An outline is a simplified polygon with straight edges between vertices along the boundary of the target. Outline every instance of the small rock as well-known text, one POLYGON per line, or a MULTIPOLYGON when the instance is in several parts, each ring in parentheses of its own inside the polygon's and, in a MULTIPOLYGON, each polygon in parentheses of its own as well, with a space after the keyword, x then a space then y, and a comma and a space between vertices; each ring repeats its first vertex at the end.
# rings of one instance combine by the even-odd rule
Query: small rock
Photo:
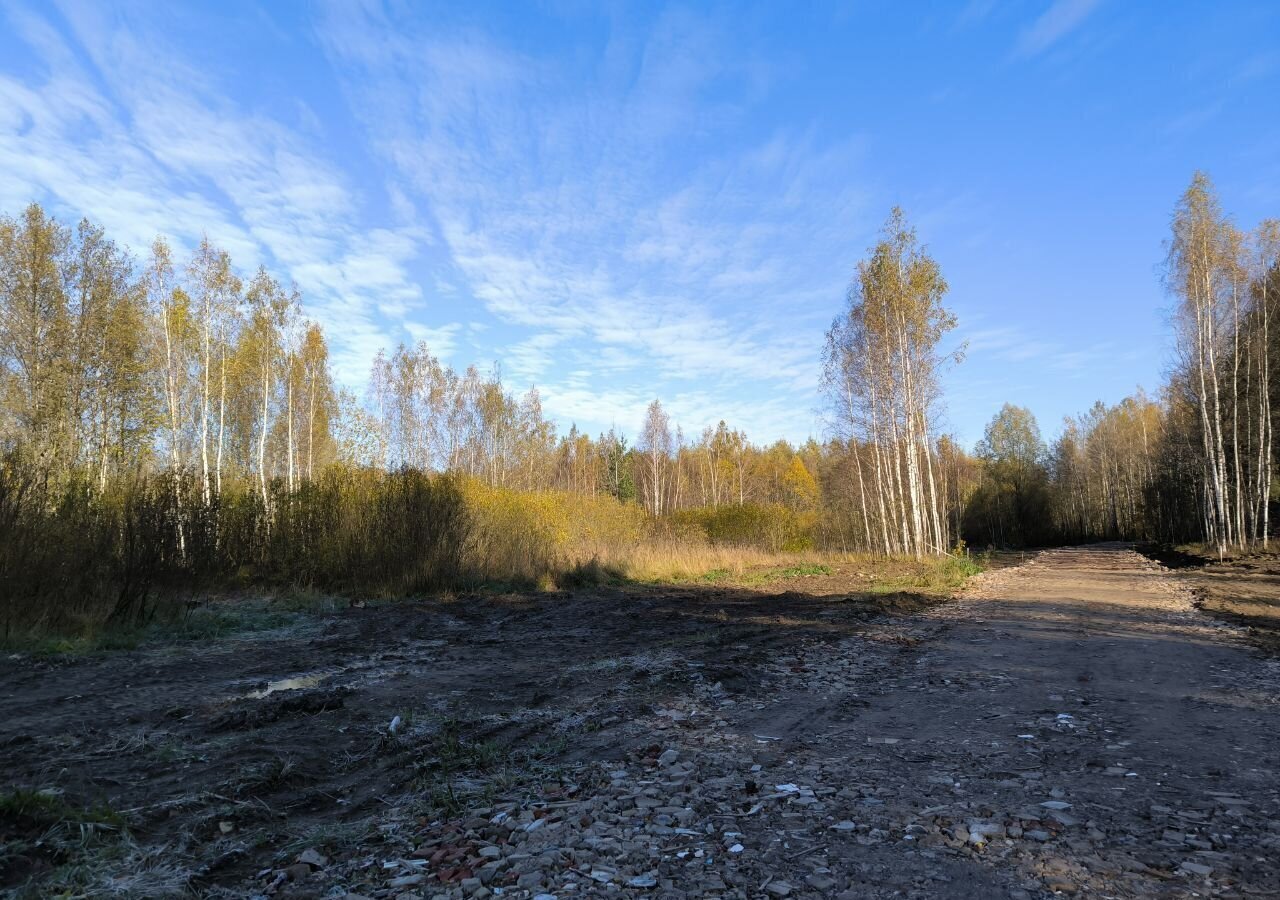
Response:
POLYGON ((310 848, 300 853, 296 861, 299 863, 306 864, 315 868, 322 868, 326 866, 328 862, 327 858, 314 849, 310 848))
POLYGON ((393 888, 415 887, 424 883, 427 879, 425 875, 421 874, 411 874, 394 878, 389 881, 388 885, 393 888))
POLYGON ((775 897, 788 897, 792 892, 792 887, 788 882, 782 881, 773 881, 768 884, 765 889, 768 894, 775 897))
POLYGON ((672 766, 681 759, 679 751, 673 748, 669 748, 662 753, 658 759, 658 764, 664 768, 672 766))
POLYGON ((541 887, 544 881, 544 874, 540 871, 534 871, 520 875, 517 881, 516 887, 523 889, 532 889, 541 887))
POLYGON ((807 876, 805 880, 808 885, 818 891, 823 892, 829 891, 836 885, 836 881, 829 876, 815 873, 807 876))
POLYGON ((969 833, 969 841, 973 843, 981 843, 989 841, 992 837, 1000 837, 1005 834, 1005 830, 1002 824, 996 823, 974 823, 969 825, 968 829, 969 833))
POLYGON ((283 870, 287 878, 292 881, 296 881, 304 879, 311 875, 312 869, 310 866, 304 863, 297 863, 287 867, 283 870))
POLYGON ((1183 861, 1178 868, 1191 874, 1202 876, 1207 876, 1213 873, 1213 868, 1209 866, 1188 861, 1183 861))

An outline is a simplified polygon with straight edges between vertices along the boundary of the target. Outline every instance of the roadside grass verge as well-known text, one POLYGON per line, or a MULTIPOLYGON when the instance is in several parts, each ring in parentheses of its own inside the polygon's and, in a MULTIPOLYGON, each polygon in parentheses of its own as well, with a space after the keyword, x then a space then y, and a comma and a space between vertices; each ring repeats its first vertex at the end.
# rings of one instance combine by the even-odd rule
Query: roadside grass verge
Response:
POLYGON ((843 578, 855 586, 857 592, 879 595, 907 592, 941 595, 956 590, 970 577, 986 569, 983 559, 956 555, 918 560, 911 558, 811 552, 793 557, 773 555, 767 561, 753 558, 735 560, 737 565, 721 564, 692 577, 682 572, 667 580, 742 587, 758 587, 795 580, 802 583, 805 579, 835 576, 843 578))
POLYGON ((758 572, 788 569, 808 565, 824 565, 823 554, 815 552, 795 553, 775 553, 762 549, 666 539, 646 542, 631 548, 615 562, 615 566, 623 573, 628 581, 653 584, 703 582, 709 583, 732 582, 758 572))
POLYGON ((832 575, 835 571, 832 566, 824 563, 803 562, 790 565, 774 565, 763 569, 743 572, 736 576, 730 569, 722 568, 714 569, 699 576, 698 581, 712 584, 723 583, 732 583, 745 586, 757 586, 784 580, 828 576, 832 575))
POLYGON ((883 594, 911 592, 939 595, 948 593, 961 587, 968 578, 983 571, 984 567, 981 561, 967 556, 949 555, 918 561, 913 560, 906 564, 907 571, 886 574, 880 577, 874 577, 868 589, 869 594, 883 594))
MULTIPOLYGON (((879 595, 907 592, 941 595, 959 588, 967 578, 985 568, 979 559, 951 556, 923 560, 816 551, 777 553, 746 547, 651 541, 643 542, 605 562, 597 556, 532 583, 524 579, 485 582, 474 589, 483 595, 531 591, 553 592, 609 585, 703 585, 749 588, 843 576, 856 586, 856 592, 879 595)), ((77 656, 135 650, 146 646, 177 645, 282 634, 314 626, 317 615, 335 612, 352 604, 353 599, 307 589, 285 589, 273 595, 212 595, 198 603, 186 600, 160 605, 150 623, 129 627, 111 627, 91 618, 73 624, 63 634, 17 633, 0 642, 0 650, 42 656, 77 656)), ((393 598, 359 600, 363 606, 399 602, 393 598)))

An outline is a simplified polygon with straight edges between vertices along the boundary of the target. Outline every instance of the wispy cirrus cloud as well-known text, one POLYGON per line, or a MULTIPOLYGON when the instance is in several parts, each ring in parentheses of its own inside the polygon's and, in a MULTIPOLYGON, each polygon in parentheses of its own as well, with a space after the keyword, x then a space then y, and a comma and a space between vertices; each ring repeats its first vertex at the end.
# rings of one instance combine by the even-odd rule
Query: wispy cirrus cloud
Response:
POLYGON ((1053 0, 1048 8, 1020 33, 1014 49, 1015 57, 1032 57, 1044 52, 1081 26, 1099 4, 1100 0, 1053 0))
POLYGON ((778 433, 810 434, 821 329, 847 278, 838 261, 851 257, 850 234, 866 234, 865 195, 853 178, 863 148, 856 139, 820 146, 804 131, 745 135, 739 131, 757 76, 718 41, 715 28, 689 12, 660 15, 639 41, 618 39, 580 67, 532 58, 462 28, 422 28, 377 6, 335 5, 318 31, 372 144, 397 172, 402 190, 433 224, 467 291, 518 336, 501 351, 504 370, 523 384, 538 383, 551 410, 562 416, 604 423, 605 411, 640 410, 653 396, 706 399, 707 410, 688 409, 691 419, 715 415, 749 384, 757 395, 782 397, 772 428, 791 416, 778 433), (609 378, 609 386, 567 376, 570 371, 593 371, 609 378), (706 150, 691 167, 682 157, 692 143, 706 150))
POLYGON ((1115 344, 1109 341, 1101 341, 1083 347, 1035 336, 1022 326, 996 326, 961 329, 954 342, 964 344, 966 353, 992 360, 1021 364, 1033 362, 1045 369, 1066 377, 1078 376, 1086 372, 1089 366, 1105 359, 1117 351, 1115 344))
POLYGON ((363 377, 373 352, 396 335, 395 320, 421 301, 422 291, 407 271, 422 235, 413 228, 365 228, 358 217, 363 201, 341 169, 312 146, 309 137, 276 121, 237 107, 213 79, 190 65, 139 17, 108 13, 97 5, 68 3, 59 10, 68 30, 59 30, 48 16, 18 7, 7 10, 8 19, 40 64, 21 75, 0 73, 0 204, 9 209, 33 200, 45 200, 68 215, 87 215, 136 251, 144 252, 156 234, 167 234, 180 248, 193 246, 205 234, 228 251, 243 270, 263 264, 303 287, 306 312, 327 326, 338 374, 349 381, 363 377))

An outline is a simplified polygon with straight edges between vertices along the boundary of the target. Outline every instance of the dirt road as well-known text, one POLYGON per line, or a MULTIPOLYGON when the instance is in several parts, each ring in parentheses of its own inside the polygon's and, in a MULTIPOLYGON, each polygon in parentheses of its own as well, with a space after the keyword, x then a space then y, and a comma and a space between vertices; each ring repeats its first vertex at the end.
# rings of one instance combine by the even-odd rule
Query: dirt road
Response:
POLYGON ((1122 546, 1044 552, 1031 563, 979 578, 961 602, 935 610, 925 620, 937 628, 900 665, 860 683, 838 677, 839 656, 816 662, 814 677, 773 703, 783 752, 816 781, 838 785, 842 775, 860 785, 848 818, 877 830, 867 853, 843 852, 833 875, 860 896, 891 896, 897 887, 924 896, 1040 896, 1051 891, 1100 896, 1275 896, 1280 891, 1280 671, 1274 659, 1259 659, 1234 631, 1195 611, 1188 591, 1169 573, 1122 546), (854 694, 866 703, 846 724, 828 721, 830 701, 854 694))
POLYGON ((22 816, 1 815, 0 885, 41 892, 59 879, 92 893, 140 896, 415 897, 1048 897, 1056 892, 1099 897, 1280 896, 1280 666, 1245 643, 1238 631, 1197 611, 1177 577, 1123 546, 1048 551, 1027 564, 979 576, 953 603, 855 595, 854 572, 773 589, 598 589, 571 595, 442 601, 343 612, 295 629, 202 648, 170 648, 57 664, 16 657, 0 663, 0 764, 13 787, 54 789, 74 805, 110 804, 128 831, 74 846, 46 840, 22 816), (270 693, 271 681, 302 676, 270 693))

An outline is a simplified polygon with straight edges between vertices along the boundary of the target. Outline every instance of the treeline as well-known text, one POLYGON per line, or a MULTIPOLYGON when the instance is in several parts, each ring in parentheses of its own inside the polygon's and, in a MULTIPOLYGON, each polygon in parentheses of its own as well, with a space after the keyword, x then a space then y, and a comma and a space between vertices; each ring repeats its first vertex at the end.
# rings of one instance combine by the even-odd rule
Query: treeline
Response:
POLYGON ((655 399, 631 442, 617 427, 595 437, 547 420, 536 388, 519 397, 504 387, 498 370, 452 369, 421 344, 377 354, 362 392, 338 389, 332 377, 325 332, 303 316, 301 292, 262 269, 247 277, 207 238, 183 260, 160 238, 138 259, 87 220, 69 228, 32 203, 16 218, 0 218, 0 582, 7 610, 44 596, 77 594, 135 615, 151 586, 274 579, 347 590, 406 591, 493 577, 540 578, 641 540, 738 544, 776 550, 830 549, 920 556, 952 552, 959 544, 1011 546, 1111 538, 1208 541, 1220 551, 1268 539, 1273 468, 1272 306, 1280 286, 1280 226, 1272 220, 1245 235, 1224 215, 1207 177, 1198 174, 1174 211, 1165 284, 1176 299, 1177 365, 1157 399, 1140 394, 1069 420, 1050 447, 1028 411, 1006 406, 971 455, 940 432, 939 373, 954 359, 939 348, 956 321, 944 304, 947 281, 897 209, 852 278, 845 307, 826 334, 822 383, 830 428, 824 442, 756 444, 725 422, 688 436, 655 399))
POLYGON ((17 218, 0 217, 0 458, 0 586, 8 626, 69 597, 121 620, 142 617, 155 587, 286 581, 343 590, 405 592, 493 577, 538 578, 642 539, 751 545, 772 551, 827 548, 921 555, 945 552, 958 536, 971 461, 953 443, 935 434, 939 339, 955 322, 940 304, 947 285, 897 210, 855 280, 848 308, 828 336, 827 383, 840 428, 824 443, 758 445, 724 422, 687 436, 656 399, 649 407, 633 444, 617 427, 593 438, 574 427, 560 433, 544 415, 537 389, 517 397, 504 387, 498 369, 455 371, 422 344, 377 354, 361 394, 335 387, 324 330, 304 317, 301 292, 262 268, 247 276, 207 237, 183 259, 161 238, 139 259, 87 220, 69 228, 32 203, 17 218))
POLYGON ((181 262, 162 238, 139 261, 86 220, 71 230, 33 203, 16 219, 0 217, 0 449, 18 450, 52 476, 91 475, 102 487, 113 477, 141 472, 196 473, 194 499, 178 484, 178 503, 209 502, 232 485, 253 484, 267 507, 276 478, 292 491, 335 462, 392 472, 404 468, 476 478, 491 486, 530 491, 551 490, 635 500, 656 516, 682 509, 760 504, 814 510, 827 492, 851 500, 845 470, 859 470, 867 492, 855 495, 860 527, 845 542, 896 552, 933 551, 949 543, 944 457, 959 452, 932 433, 937 340, 955 324, 940 302, 946 286, 934 262, 916 248, 914 234, 896 210, 882 241, 860 268, 847 312, 829 334, 828 375, 842 435, 826 443, 757 445, 724 422, 687 436, 656 400, 650 405, 633 447, 617 428, 593 438, 573 426, 563 435, 544 416, 536 388, 518 398, 504 388, 498 369, 454 371, 422 344, 377 354, 363 396, 335 389, 323 329, 303 317, 301 292, 261 269, 247 279, 208 238, 181 262), (861 392, 856 410, 845 394, 861 392))
POLYGON ((518 399, 504 388, 497 370, 454 372, 422 344, 377 354, 364 397, 335 389, 322 327, 302 317, 300 292, 261 269, 246 280, 224 252, 206 240, 180 264, 162 238, 140 262, 87 221, 68 229, 33 203, 19 218, 0 220, 0 450, 17 451, 51 477, 89 476, 102 488, 112 478, 144 472, 196 473, 194 499, 206 505, 234 484, 252 483, 268 507, 274 479, 293 491, 335 462, 390 471, 406 468, 465 476, 517 490, 557 490, 640 501, 655 515, 682 508, 754 503, 811 506, 818 502, 815 475, 823 449, 814 442, 799 451, 784 442, 761 448, 723 422, 689 441, 655 400, 635 448, 615 429, 594 439, 572 427, 563 435, 544 417, 536 388, 518 399))
POLYGON ((41 470, 59 478, 75 473, 92 477, 102 489, 112 477, 165 468, 175 473, 190 469, 198 474, 197 492, 205 504, 231 479, 253 478, 265 503, 270 479, 279 476, 292 488, 336 457, 329 426, 336 406, 322 329, 302 319, 298 290, 284 287, 261 268, 247 283, 233 269, 228 254, 204 240, 184 265, 176 268, 169 245, 158 239, 142 264, 87 220, 70 230, 33 203, 17 220, 0 217, 0 447, 22 450, 41 470))
POLYGON ((1177 540, 1186 490, 1178 456, 1171 455, 1165 407, 1140 392, 1111 407, 1097 402, 1088 413, 1065 420, 1059 437, 1047 446, 1034 416, 1025 408, 1006 404, 988 425, 976 449, 977 483, 965 510, 965 534, 972 543, 999 546, 1029 546, 1120 539, 1177 540))
POLYGON ((1167 283, 1178 304, 1176 316, 1178 366, 1170 382, 1170 414, 1179 424, 1186 453, 1197 467, 1197 523, 1205 541, 1224 554, 1228 546, 1242 548, 1252 541, 1267 541, 1269 525, 1269 501, 1272 478, 1272 408, 1274 400, 1270 361, 1275 351, 1270 312, 1280 288, 1280 222, 1268 219, 1250 233, 1242 232, 1224 213, 1208 176, 1198 173, 1176 207, 1167 261, 1167 283))
POLYGON ((594 438, 573 426, 563 435, 544 417, 539 392, 534 388, 518 398, 505 390, 497 370, 483 374, 473 366, 460 374, 442 362, 422 343, 375 357, 365 404, 342 397, 337 432, 340 458, 349 463, 391 471, 403 467, 456 474, 479 480, 487 485, 525 491, 559 491, 639 502, 655 517, 685 508, 756 504, 782 505, 797 509, 815 507, 818 501, 817 475, 825 449, 815 441, 797 449, 783 440, 762 448, 722 421, 692 438, 686 436, 657 400, 651 402, 634 446, 617 427, 594 438))
POLYGON ((1202 541, 1219 554, 1269 542, 1274 475, 1273 414, 1277 399, 1272 362, 1280 351, 1271 313, 1280 295, 1280 221, 1267 220, 1245 233, 1224 213, 1208 175, 1197 173, 1174 209, 1165 267, 1165 285, 1174 299, 1175 363, 1158 400, 1140 392, 1111 407, 1098 403, 1087 414, 1068 419, 1053 446, 1045 447, 1031 413, 1008 405, 992 422, 976 452, 982 465, 981 480, 966 513, 970 537, 997 543, 1029 544, 1123 538, 1172 543, 1202 541))

